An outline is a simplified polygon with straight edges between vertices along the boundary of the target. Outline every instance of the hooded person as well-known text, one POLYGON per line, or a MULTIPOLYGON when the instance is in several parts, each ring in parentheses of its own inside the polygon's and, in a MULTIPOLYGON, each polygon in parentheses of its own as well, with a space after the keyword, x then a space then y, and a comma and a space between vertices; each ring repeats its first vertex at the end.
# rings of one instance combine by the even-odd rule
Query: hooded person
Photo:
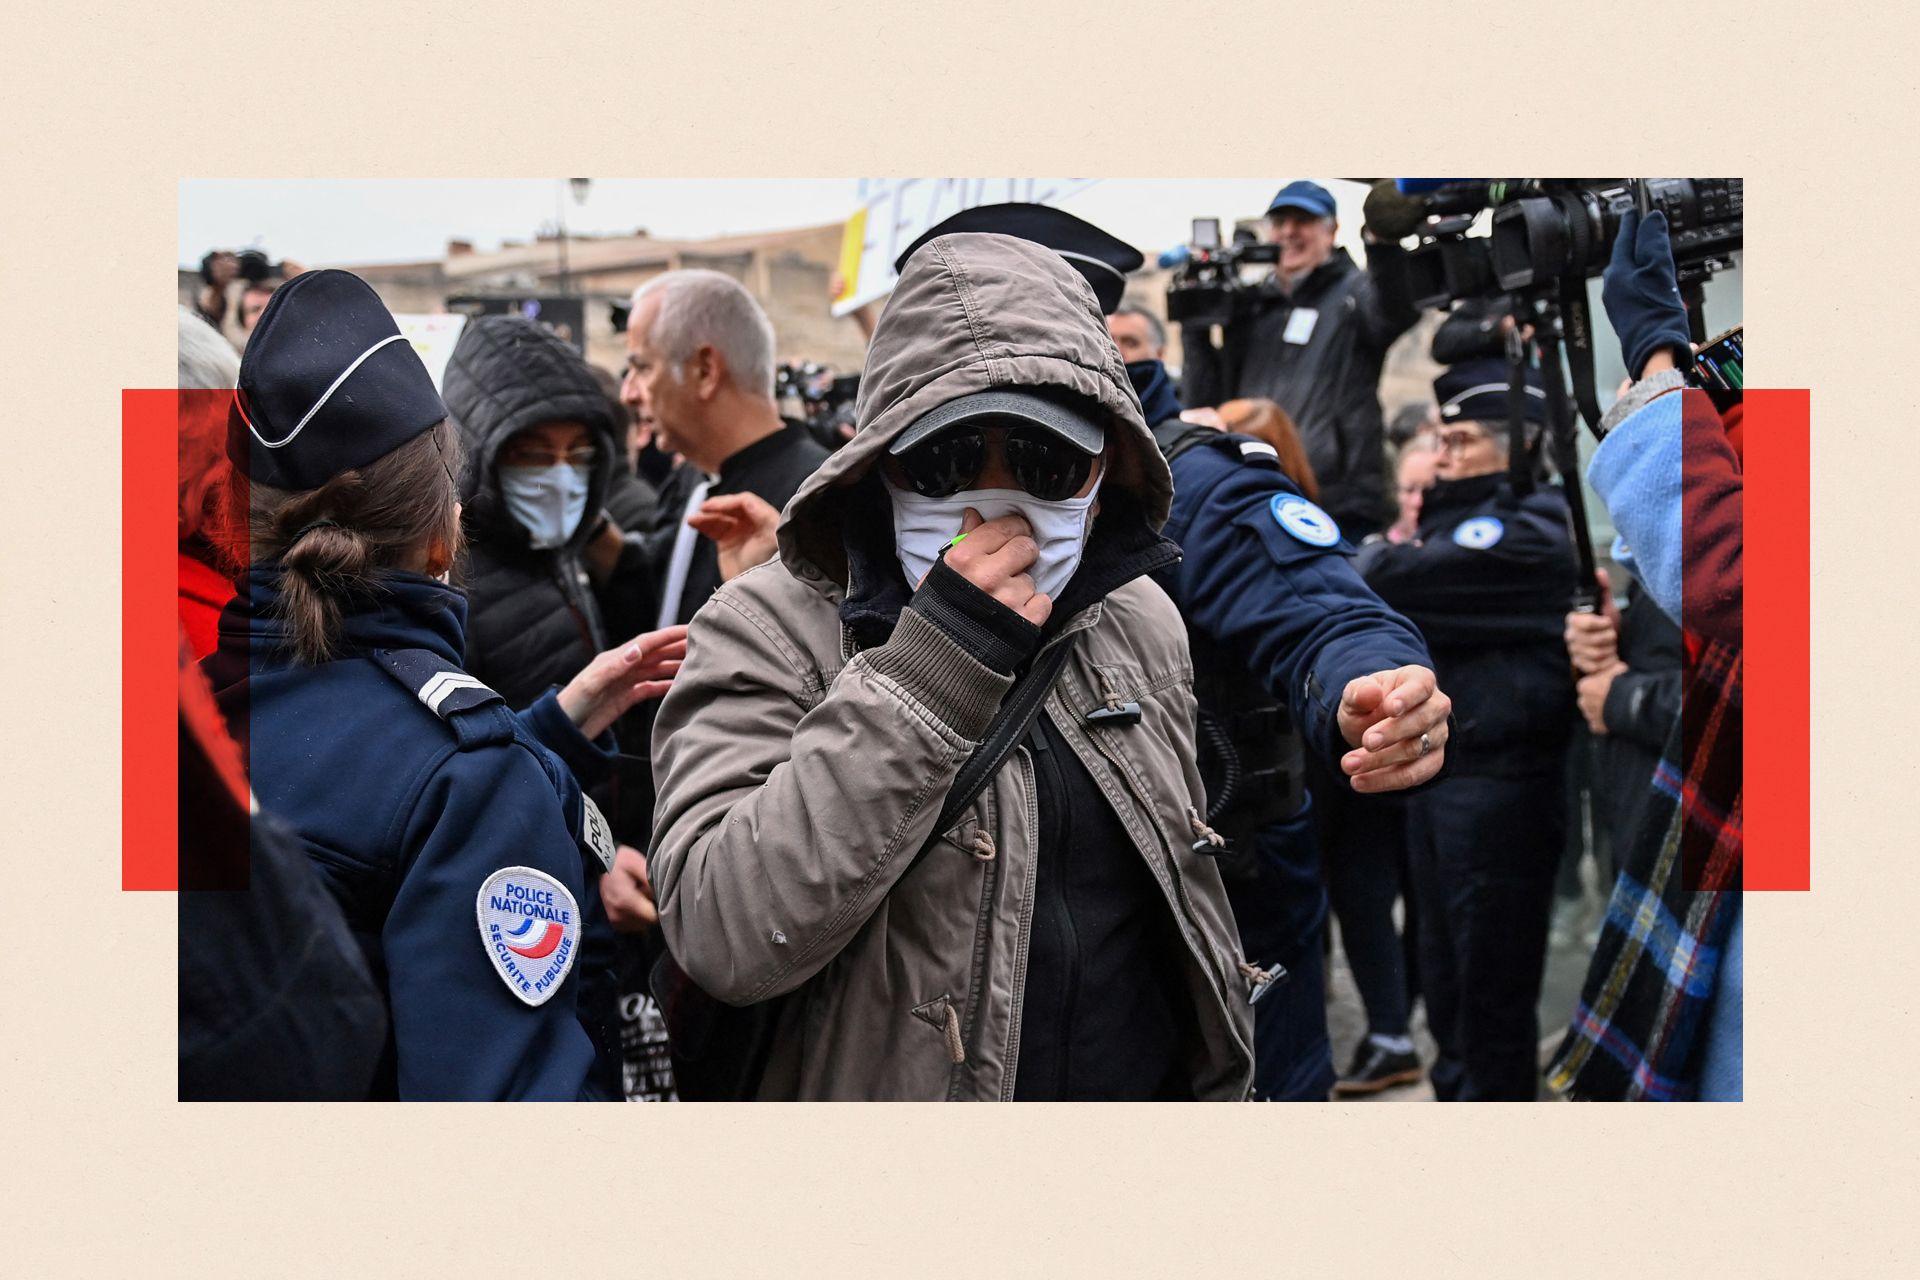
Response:
POLYGON ((470 603, 466 667, 520 709, 554 686, 563 684, 610 644, 651 626, 656 595, 645 556, 632 547, 608 564, 590 564, 587 550, 610 492, 625 427, 584 359, 559 337, 520 316, 486 316, 466 325, 442 379, 446 405, 460 429, 468 462, 461 484, 468 549, 464 580, 470 603))
MULTIPOLYGON (((1289 420, 1282 423, 1287 439, 1235 433, 1184 420, 1171 379, 1159 359, 1152 315, 1123 306, 1126 277, 1144 261, 1136 249, 1065 211, 1026 203, 966 210, 932 229, 896 262, 897 273, 923 242, 959 230, 1014 234, 1055 252, 1084 276, 1099 302, 1143 415, 1171 472, 1175 497, 1163 532, 1183 549, 1182 560, 1154 574, 1187 623, 1198 707, 1199 762, 1209 801, 1206 823, 1228 842, 1219 862, 1246 958, 1273 977, 1255 1004, 1256 1100, 1325 1101, 1336 1080, 1326 1019, 1320 940, 1331 868, 1373 855, 1359 874, 1378 880, 1401 840, 1377 794, 1427 784, 1444 768, 1447 699, 1436 687, 1425 647, 1412 625, 1390 612, 1357 575, 1328 515, 1313 504, 1313 477, 1289 420), (1335 857, 1322 859, 1318 826, 1329 828, 1335 857)), ((1419 1077, 1410 1041, 1396 1070, 1405 1080, 1419 1077)), ((1389 880, 1386 929, 1395 952, 1389 880)), ((1387 1033, 1407 1031, 1405 1011, 1387 1033)))
POLYGON ((1179 558, 1161 534, 1172 485, 1088 284, 1054 252, 1004 234, 939 236, 911 256, 875 333, 862 383, 857 435, 804 485, 782 516, 779 558, 728 583, 692 623, 687 662, 658 719, 654 741, 660 801, 651 858, 666 937, 684 971, 714 998, 744 1006, 783 996, 758 1097, 824 1099, 1246 1098, 1253 1073, 1251 998, 1270 978, 1244 962, 1217 866, 1195 759, 1192 678, 1184 624, 1151 574, 1179 558), (964 766, 1031 701, 1042 673, 1057 675, 1017 744, 956 816, 946 815, 964 766))

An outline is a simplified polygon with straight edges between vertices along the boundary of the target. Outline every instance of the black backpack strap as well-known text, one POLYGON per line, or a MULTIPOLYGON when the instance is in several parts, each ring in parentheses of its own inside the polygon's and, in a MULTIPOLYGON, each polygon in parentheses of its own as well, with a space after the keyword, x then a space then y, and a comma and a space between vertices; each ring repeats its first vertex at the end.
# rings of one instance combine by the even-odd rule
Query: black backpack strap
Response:
POLYGON ((975 801, 1030 729, 1070 659, 1079 633, 1065 636, 1042 652, 1024 677, 1011 688, 977 748, 961 766, 936 819, 931 838, 919 849, 902 880, 975 801))
POLYGON ((368 657, 452 729, 462 751, 513 740, 515 721, 502 696, 458 666, 428 649, 373 649, 368 657))

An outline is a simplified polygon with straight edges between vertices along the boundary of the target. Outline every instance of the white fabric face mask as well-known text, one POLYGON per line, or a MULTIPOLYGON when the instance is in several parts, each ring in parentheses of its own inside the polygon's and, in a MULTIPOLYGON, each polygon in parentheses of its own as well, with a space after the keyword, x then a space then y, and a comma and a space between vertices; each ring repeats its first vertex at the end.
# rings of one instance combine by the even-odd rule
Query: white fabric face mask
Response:
POLYGON ((944 498, 929 498, 895 486, 889 479, 887 486, 892 500, 897 555, 910 587, 916 587, 961 528, 965 510, 971 506, 986 520, 1017 513, 1029 521, 1039 556, 1029 570, 1037 591, 1056 599, 1079 565, 1092 524, 1091 509, 1098 494, 1099 480, 1086 496, 1049 503, 1017 489, 963 491, 944 498))
POLYGON ((561 546, 571 537, 584 515, 591 479, 590 468, 558 463, 543 468, 503 467, 499 468, 499 483, 508 511, 528 532, 533 549, 549 549, 561 546))

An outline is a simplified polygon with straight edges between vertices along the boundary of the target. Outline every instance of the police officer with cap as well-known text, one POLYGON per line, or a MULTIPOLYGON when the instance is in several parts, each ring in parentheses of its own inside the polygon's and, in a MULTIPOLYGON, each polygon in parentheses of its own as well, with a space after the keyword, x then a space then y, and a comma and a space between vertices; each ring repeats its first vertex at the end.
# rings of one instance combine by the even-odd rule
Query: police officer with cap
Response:
MULTIPOLYGON (((1286 477, 1272 448, 1261 441, 1183 422, 1170 378, 1160 361, 1140 361, 1125 368, 1174 477, 1174 500, 1164 533, 1182 547, 1183 561, 1156 576, 1187 620, 1201 718, 1201 763, 1210 798, 1204 842, 1220 857, 1247 958, 1270 977, 1255 994, 1257 1099, 1323 1101, 1335 1080, 1326 1030, 1319 939, 1326 908, 1302 779, 1307 759, 1356 792, 1378 794, 1424 784, 1444 766, 1450 702, 1438 689, 1422 637, 1372 593, 1354 570, 1336 524, 1286 477)), ((933 228, 902 255, 896 269, 927 240, 964 229, 1018 235, 1059 252, 1084 275, 1108 316, 1121 305, 1127 273, 1143 262, 1138 251, 1072 215, 1050 207, 1014 204, 970 209, 933 228)))
MULTIPOLYGON (((1543 971, 1554 881, 1566 821, 1563 771, 1576 700, 1562 634, 1577 575, 1567 504, 1559 486, 1535 483, 1523 457, 1516 493, 1510 457, 1526 443, 1510 439, 1509 374, 1504 360, 1480 359, 1453 365, 1436 380, 1442 453, 1414 540, 1399 545, 1370 539, 1358 562, 1370 586, 1419 626, 1433 651, 1438 671, 1459 710, 1448 781, 1408 800, 1408 840, 1422 988, 1440 1055, 1430 1075, 1440 1100, 1534 1100, 1538 1082, 1536 1009, 1543 971)), ((1538 374, 1528 369, 1523 422, 1538 427, 1546 418, 1538 374)))
POLYGON ((344 911, 387 1001, 392 1033, 371 1096, 443 1099, 566 1099, 602 1096, 607 1062, 577 1015, 587 860, 609 861, 614 851, 603 820, 568 767, 603 773, 614 756, 602 731, 634 691, 630 686, 596 702, 579 683, 515 716, 495 692, 461 669, 466 600, 444 580, 459 546, 458 439, 422 362, 371 288, 345 271, 314 271, 289 281, 266 306, 244 357, 228 430, 237 506, 243 506, 251 562, 221 623, 218 649, 204 664, 231 729, 247 750, 254 794, 292 829, 344 911))

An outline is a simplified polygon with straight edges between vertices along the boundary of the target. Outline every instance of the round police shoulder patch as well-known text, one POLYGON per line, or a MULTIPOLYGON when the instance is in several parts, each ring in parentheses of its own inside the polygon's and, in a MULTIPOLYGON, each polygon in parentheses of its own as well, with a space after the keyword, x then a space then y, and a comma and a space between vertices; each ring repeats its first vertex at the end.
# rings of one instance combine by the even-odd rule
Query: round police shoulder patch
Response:
POLYGON ((1281 493, 1274 496, 1270 504, 1270 510, 1275 520, 1284 531, 1301 542, 1314 547, 1332 547, 1340 540, 1339 526, 1330 515, 1302 495, 1290 493, 1281 493))
POLYGON ((581 922, 576 902, 565 886, 542 871, 525 867, 507 867, 493 873, 482 885, 477 900, 477 918, 482 942, 494 967, 513 994, 529 1006, 540 1006, 557 991, 570 970, 579 949, 581 922))
POLYGON ((1482 516, 1463 521, 1453 532, 1452 539, 1458 545, 1469 549, 1484 550, 1495 546, 1504 535, 1504 524, 1498 517, 1482 516))

